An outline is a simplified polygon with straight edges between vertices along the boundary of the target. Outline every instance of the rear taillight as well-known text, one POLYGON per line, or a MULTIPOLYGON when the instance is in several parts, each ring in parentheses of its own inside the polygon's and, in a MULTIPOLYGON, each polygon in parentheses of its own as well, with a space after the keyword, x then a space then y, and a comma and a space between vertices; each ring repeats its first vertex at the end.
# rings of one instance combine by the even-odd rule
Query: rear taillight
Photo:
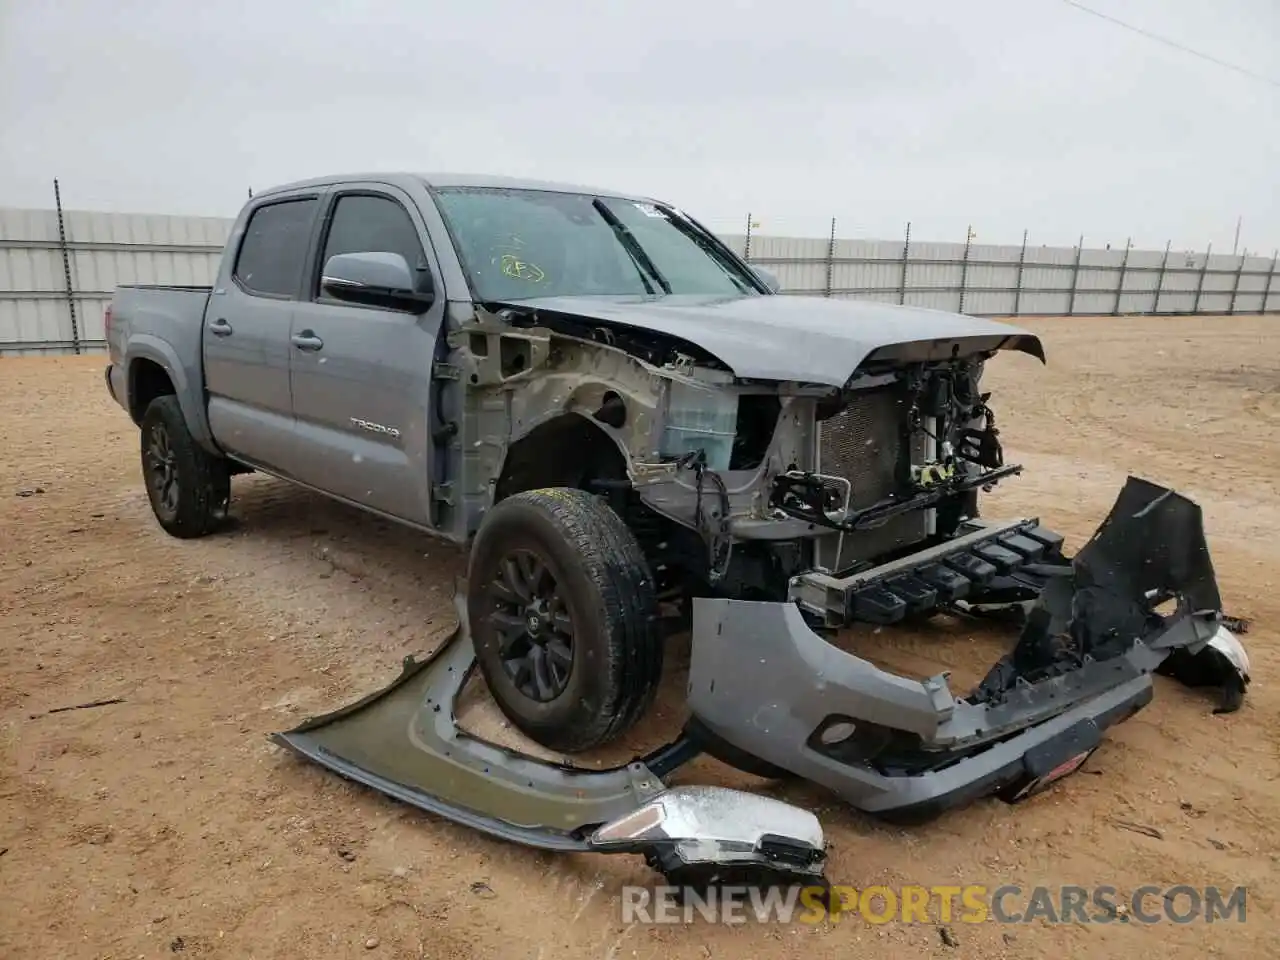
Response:
POLYGON ((104 338, 110 340, 111 333, 112 313, 112 306, 108 304, 104 312, 104 338))

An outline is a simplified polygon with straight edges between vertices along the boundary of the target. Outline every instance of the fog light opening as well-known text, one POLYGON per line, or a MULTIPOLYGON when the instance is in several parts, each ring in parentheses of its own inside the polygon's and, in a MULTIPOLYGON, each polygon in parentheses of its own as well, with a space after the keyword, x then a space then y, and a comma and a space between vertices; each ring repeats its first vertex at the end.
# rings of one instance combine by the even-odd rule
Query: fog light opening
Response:
POLYGON ((819 742, 825 746, 832 746, 847 740, 855 734, 857 727, 853 722, 836 722, 825 728, 819 735, 819 742))

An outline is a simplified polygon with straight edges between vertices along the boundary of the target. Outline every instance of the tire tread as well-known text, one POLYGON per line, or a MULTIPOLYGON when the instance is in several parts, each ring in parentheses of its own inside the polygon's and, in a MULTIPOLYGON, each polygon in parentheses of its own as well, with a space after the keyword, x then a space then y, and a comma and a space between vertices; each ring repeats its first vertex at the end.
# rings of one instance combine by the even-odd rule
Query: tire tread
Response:
MULTIPOLYGON (((536 739, 545 745, 570 753, 598 747, 617 738, 641 718, 653 701, 662 674, 663 644, 657 614, 657 602, 653 576, 638 542, 622 520, 600 497, 573 488, 545 488, 526 491, 506 498, 495 507, 487 522, 492 522, 494 515, 531 511, 545 516, 577 555, 602 605, 598 619, 608 634, 603 645, 606 661, 597 667, 606 673, 606 688, 612 696, 601 704, 595 715, 570 730, 540 731, 536 739)), ((483 526, 476 541, 485 535, 483 526)))
POLYGON ((157 520, 169 535, 182 539, 193 539, 205 536, 215 531, 225 519, 230 487, 230 474, 226 460, 210 454, 197 443, 188 428, 178 398, 170 394, 158 397, 149 404, 142 418, 141 447, 144 469, 145 465, 148 424, 160 419, 168 430, 171 446, 177 459, 181 484, 177 515, 171 522, 166 522, 156 514, 157 520))

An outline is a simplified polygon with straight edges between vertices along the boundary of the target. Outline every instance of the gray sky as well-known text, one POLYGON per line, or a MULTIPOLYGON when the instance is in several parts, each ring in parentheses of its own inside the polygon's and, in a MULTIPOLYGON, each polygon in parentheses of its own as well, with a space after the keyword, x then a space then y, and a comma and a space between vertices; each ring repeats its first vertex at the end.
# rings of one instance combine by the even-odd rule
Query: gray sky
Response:
MULTIPOLYGON (((652 194, 677 203, 720 231, 740 230, 749 210, 765 232, 822 235, 835 215, 841 236, 896 237, 909 219, 919 240, 961 240, 970 222, 980 242, 1017 242, 1026 226, 1034 243, 1116 243, 1230 249, 1237 215, 1244 215, 1241 245, 1268 254, 1280 241, 1280 90, 1131 33, 1056 0, 740 0, 637 0, 592 4, 579 0, 473 0, 462 2, 302 0, 0 0, 0 205, 51 206, 51 178, 59 176, 68 208, 233 216, 249 189, 318 174, 378 168, 491 172, 582 182, 652 194)), ((1280 4, 1273 0, 1085 0, 1094 9, 1280 80, 1280 4)))

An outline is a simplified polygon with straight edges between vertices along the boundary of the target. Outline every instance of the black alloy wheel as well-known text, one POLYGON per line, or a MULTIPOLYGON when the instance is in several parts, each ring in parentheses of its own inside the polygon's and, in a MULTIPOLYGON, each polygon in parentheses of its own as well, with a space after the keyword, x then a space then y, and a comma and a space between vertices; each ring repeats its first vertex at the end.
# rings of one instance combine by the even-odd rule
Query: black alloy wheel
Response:
POLYGON ((574 624, 565 598, 545 559, 530 549, 517 549, 505 556, 498 565, 498 574, 490 585, 496 608, 488 617, 500 640, 498 653, 504 668, 517 690, 537 702, 549 702, 565 691, 573 669, 574 624))
POLYGON ((159 524, 170 535, 183 539, 207 536, 226 522, 230 493, 230 464, 201 447, 191 433, 177 396, 163 394, 149 403, 142 417, 140 427, 140 464, 150 505, 159 524))
POLYGON ((150 424, 146 439, 145 466, 145 475, 152 501, 158 516, 171 522, 177 515, 179 504, 179 470, 167 427, 162 421, 155 421, 150 424))
POLYGON ((639 544, 620 516, 603 499, 574 487, 530 489, 504 498, 489 510, 472 543, 467 580, 467 615, 479 667, 494 700, 512 725, 539 745, 565 753, 577 753, 609 743, 634 725, 652 702, 662 671, 663 649, 653 577, 639 544))

